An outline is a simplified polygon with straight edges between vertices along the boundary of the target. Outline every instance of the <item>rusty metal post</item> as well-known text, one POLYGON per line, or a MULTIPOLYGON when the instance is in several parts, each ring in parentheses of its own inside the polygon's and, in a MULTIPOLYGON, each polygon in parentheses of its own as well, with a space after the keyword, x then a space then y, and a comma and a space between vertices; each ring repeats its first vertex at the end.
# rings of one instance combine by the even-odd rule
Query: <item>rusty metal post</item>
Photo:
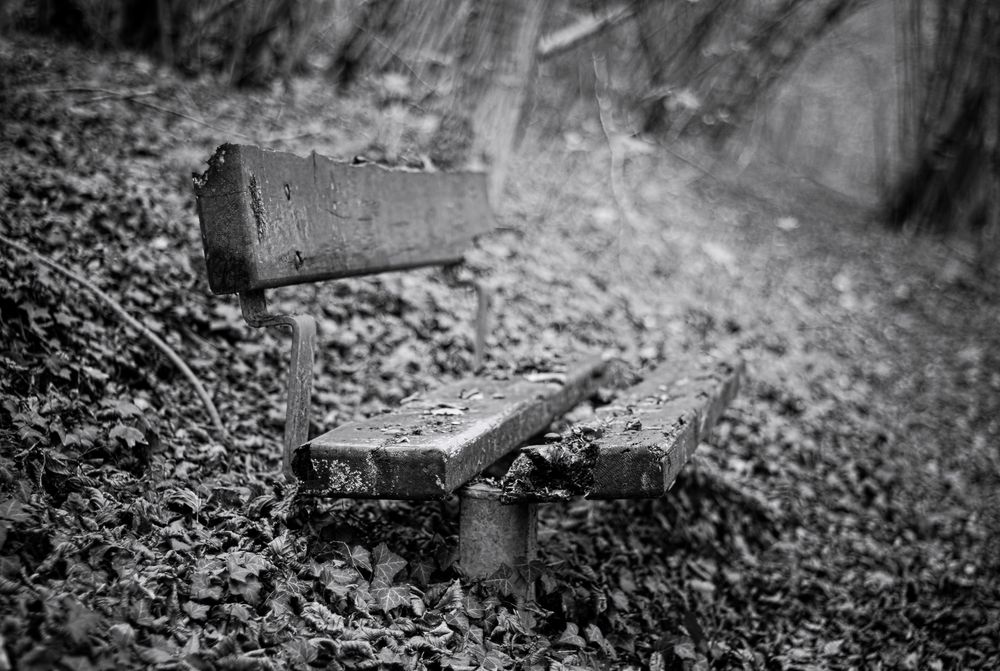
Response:
POLYGON ((480 483, 464 486, 459 491, 461 505, 459 541, 460 562, 464 570, 472 577, 487 577, 493 574, 503 565, 511 567, 515 571, 514 587, 516 594, 530 600, 534 598, 532 581, 527 580, 527 566, 537 555, 537 505, 529 503, 503 504, 500 499, 501 489, 480 483))
POLYGON ((291 468, 292 458, 296 449, 308 440, 309 415, 316 334, 315 320, 310 315, 273 315, 268 312, 263 289, 239 293, 239 297, 243 315, 248 324, 255 327, 289 326, 292 331, 292 343, 289 367, 286 418, 283 451, 283 474, 290 479, 294 478, 291 468))

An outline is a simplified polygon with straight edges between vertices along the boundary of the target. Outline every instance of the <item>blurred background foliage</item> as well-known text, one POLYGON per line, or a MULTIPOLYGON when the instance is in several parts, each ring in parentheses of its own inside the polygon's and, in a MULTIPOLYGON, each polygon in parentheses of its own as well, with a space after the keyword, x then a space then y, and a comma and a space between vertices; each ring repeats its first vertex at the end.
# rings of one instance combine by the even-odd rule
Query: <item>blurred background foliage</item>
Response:
POLYGON ((350 23, 350 17, 340 15, 350 3, 321 0, 14 0, 7 4, 5 23, 9 26, 61 35, 95 47, 113 49, 130 48, 147 52, 189 74, 211 71, 224 73, 234 85, 262 85, 281 77, 287 78, 309 66, 309 54, 319 51, 350 23))
POLYGON ((1000 246, 1000 79, 1000 7, 996 2, 913 0, 902 5, 897 14, 900 74, 902 82, 898 126, 903 166, 895 189, 889 196, 890 220, 896 225, 943 233, 963 225, 981 236, 984 263, 995 264, 1000 246))
MULTIPOLYGON (((548 138, 570 134, 579 123, 611 125, 610 132, 653 138, 664 145, 737 170, 773 166, 879 208, 889 225, 908 230, 960 234, 972 242, 982 266, 995 264, 1000 246, 1000 130, 999 5, 978 0, 573 0, 486 2, 461 0, 9 0, 0 8, 2 26, 58 34, 102 48, 142 50, 189 74, 216 73, 237 87, 282 83, 290 94, 295 75, 319 72, 337 87, 373 86, 403 124, 410 113, 432 111, 450 133, 436 135, 436 161, 445 167, 460 165, 468 145, 502 171, 505 153, 529 128, 548 138), (594 101, 599 94, 614 112, 602 122, 594 101), (461 136, 476 127, 479 144, 461 136)), ((398 148, 379 147, 392 161, 398 148)))

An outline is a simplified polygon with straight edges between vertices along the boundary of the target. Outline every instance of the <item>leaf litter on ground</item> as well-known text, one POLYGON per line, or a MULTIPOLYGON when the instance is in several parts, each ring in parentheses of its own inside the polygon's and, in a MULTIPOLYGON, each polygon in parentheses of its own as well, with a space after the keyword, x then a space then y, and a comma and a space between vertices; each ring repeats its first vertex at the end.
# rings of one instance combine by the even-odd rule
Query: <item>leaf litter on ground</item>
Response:
MULTIPOLYGON (((472 582, 455 563, 455 503, 303 501, 278 476, 285 346, 281 335, 246 328, 228 298, 209 295, 188 177, 225 137, 195 120, 204 119, 287 150, 352 156, 370 130, 372 105, 362 94, 341 99, 306 81, 293 109, 270 93, 229 93, 208 80, 184 82, 115 57, 15 36, 0 40, 6 96, 0 101, 3 233, 89 277, 184 356, 209 389, 234 438, 217 442, 196 399, 166 360, 48 271, 6 253, 0 261, 0 542, 1 665, 19 668, 308 668, 995 668, 1000 662, 1000 347, 998 286, 976 276, 960 253, 931 241, 889 235, 850 203, 763 172, 737 179, 677 179, 670 157, 645 151, 630 158, 624 178, 642 214, 662 228, 643 228, 641 245, 623 237, 599 151, 591 155, 541 141, 521 155, 500 214, 505 229, 470 256, 471 272, 497 287, 489 365, 521 372, 563 350, 587 347, 616 351, 639 372, 683 351, 739 350, 749 364, 749 384, 665 499, 633 502, 568 502, 542 507, 535 603, 513 599, 510 572, 472 582), (150 91, 145 108, 115 97, 85 103, 55 91, 83 82, 112 91, 150 91), (323 118, 331 132, 298 134, 323 118)), ((471 371, 473 298, 438 271, 419 271, 276 292, 275 300, 306 306, 320 317, 324 354, 317 373, 313 429, 383 411, 430 386, 471 371)), ((594 147, 603 140, 583 123, 574 133, 594 147)))

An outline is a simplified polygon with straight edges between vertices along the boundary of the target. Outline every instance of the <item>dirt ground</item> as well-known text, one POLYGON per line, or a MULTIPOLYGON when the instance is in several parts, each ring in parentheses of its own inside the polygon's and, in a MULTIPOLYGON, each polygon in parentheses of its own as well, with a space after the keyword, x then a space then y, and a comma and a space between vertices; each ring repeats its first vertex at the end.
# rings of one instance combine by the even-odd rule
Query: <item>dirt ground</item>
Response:
MULTIPOLYGON (((915 239, 886 232, 875 215, 808 182, 762 167, 741 174, 722 158, 701 154, 691 164, 650 140, 609 135, 594 119, 556 137, 536 137, 530 126, 498 211, 502 230, 482 242, 469 260, 472 273, 498 287, 497 321, 490 342, 491 366, 515 366, 581 348, 616 352, 639 373, 695 352, 738 353, 747 361, 748 383, 719 426, 662 501, 554 504, 543 508, 537 604, 516 604, 498 581, 470 582, 455 565, 455 503, 300 502, 276 476, 283 409, 284 338, 245 327, 233 298, 208 293, 190 179, 219 143, 236 142, 350 158, 394 142, 405 149, 424 133, 420 111, 380 106, 377 86, 342 97, 321 81, 297 81, 291 91, 228 92, 211 79, 183 80, 139 56, 102 54, 17 36, 0 39, 0 233, 94 282, 176 350, 213 394, 231 438, 217 436, 198 398, 172 364, 90 294, 0 241, 0 668, 493 668, 984 669, 1000 667, 1000 300, 996 275, 975 270, 975 249, 960 241, 915 239), (535 626, 526 630, 517 608, 534 610, 535 626)), ((323 353, 313 393, 316 429, 382 411, 409 393, 470 372, 473 298, 430 269, 278 292, 276 300, 317 314, 323 353)))

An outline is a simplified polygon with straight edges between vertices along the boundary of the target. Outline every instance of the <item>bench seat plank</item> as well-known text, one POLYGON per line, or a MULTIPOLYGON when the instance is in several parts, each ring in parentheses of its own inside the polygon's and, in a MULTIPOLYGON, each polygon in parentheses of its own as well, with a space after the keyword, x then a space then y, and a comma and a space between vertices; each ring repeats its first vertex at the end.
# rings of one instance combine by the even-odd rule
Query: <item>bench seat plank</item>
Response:
POLYGON ((486 175, 472 172, 432 173, 386 168, 375 164, 353 165, 312 153, 308 158, 249 146, 228 144, 218 147, 205 174, 194 179, 210 287, 215 294, 242 292, 413 267, 459 263, 475 237, 496 227, 487 199, 486 175))
POLYGON ((728 404, 737 394, 743 369, 742 361, 705 361, 689 355, 678 359, 678 364, 664 364, 638 385, 621 393, 612 403, 598 410, 597 422, 587 423, 597 427, 595 439, 586 441, 570 437, 560 443, 522 448, 501 483, 506 501, 557 501, 580 495, 593 499, 654 498, 665 494, 699 443, 706 438, 728 404))
POLYGON ((544 430, 556 419, 581 401, 593 395, 602 384, 606 361, 597 358, 569 362, 549 372, 506 380, 483 376, 463 380, 420 396, 404 404, 398 412, 342 425, 299 447, 292 459, 292 470, 300 482, 300 489, 309 493, 357 498, 428 499, 445 497, 487 467, 544 430))

